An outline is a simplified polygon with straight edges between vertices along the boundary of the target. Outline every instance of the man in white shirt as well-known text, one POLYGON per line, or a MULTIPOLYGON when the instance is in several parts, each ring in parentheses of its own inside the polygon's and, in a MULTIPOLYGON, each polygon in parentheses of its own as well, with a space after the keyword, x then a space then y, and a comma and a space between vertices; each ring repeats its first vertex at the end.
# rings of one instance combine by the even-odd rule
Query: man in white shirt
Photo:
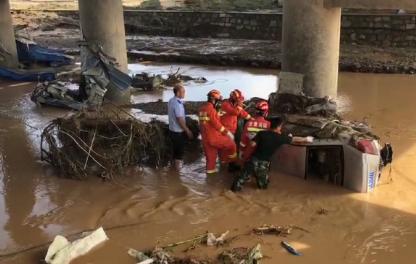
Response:
POLYGON ((187 127, 185 119, 186 115, 185 114, 184 104, 183 100, 185 96, 185 88, 181 85, 176 85, 173 90, 175 96, 171 98, 168 103, 169 132, 173 145, 173 157, 175 164, 175 169, 180 169, 184 153, 185 142, 186 138, 191 139, 193 138, 193 135, 189 128, 187 127))

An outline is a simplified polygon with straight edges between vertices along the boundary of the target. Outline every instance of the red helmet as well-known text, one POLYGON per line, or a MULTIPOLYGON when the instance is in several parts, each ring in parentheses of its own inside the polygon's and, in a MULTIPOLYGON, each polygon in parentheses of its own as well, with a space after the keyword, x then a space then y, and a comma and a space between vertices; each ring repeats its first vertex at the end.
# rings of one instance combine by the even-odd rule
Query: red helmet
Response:
POLYGON ((237 89, 233 90, 230 94, 230 99, 231 99, 236 102, 242 102, 244 101, 244 97, 241 91, 237 89))
POLYGON ((215 89, 212 90, 206 95, 210 98, 216 99, 217 100, 221 100, 222 98, 220 91, 219 91, 215 89))
POLYGON ((269 105, 267 101, 262 100, 262 101, 257 102, 255 108, 257 108, 255 109, 264 113, 268 113, 269 109, 269 105))

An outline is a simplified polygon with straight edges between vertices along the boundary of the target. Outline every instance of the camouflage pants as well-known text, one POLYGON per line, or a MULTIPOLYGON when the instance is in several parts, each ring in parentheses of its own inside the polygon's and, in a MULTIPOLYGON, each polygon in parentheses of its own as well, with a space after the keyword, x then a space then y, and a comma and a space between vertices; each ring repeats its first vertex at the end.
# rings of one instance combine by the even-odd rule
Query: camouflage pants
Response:
POLYGON ((261 189, 267 189, 269 181, 269 177, 268 173, 269 173, 270 162, 268 161, 259 160, 253 156, 250 161, 246 162, 242 171, 238 177, 234 180, 232 188, 233 191, 240 191, 245 183, 249 180, 252 175, 256 177, 257 186, 261 189))

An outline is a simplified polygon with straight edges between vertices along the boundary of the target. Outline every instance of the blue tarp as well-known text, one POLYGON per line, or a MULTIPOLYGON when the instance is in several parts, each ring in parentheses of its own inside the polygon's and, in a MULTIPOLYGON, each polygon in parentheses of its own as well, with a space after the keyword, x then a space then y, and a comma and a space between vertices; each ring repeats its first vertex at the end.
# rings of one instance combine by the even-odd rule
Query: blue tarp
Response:
POLYGON ((27 42, 20 40, 16 40, 17 50, 18 54, 19 62, 24 63, 44 63, 49 66, 53 66, 55 67, 59 66, 68 65, 72 63, 72 58, 64 54, 62 50, 53 49, 42 47, 37 44, 33 42, 27 42))
POLYGON ((13 70, 15 69, 4 68, 0 67, 0 78, 5 78, 9 80, 18 81, 51 81, 56 79, 56 76, 54 72, 37 71, 13 70))

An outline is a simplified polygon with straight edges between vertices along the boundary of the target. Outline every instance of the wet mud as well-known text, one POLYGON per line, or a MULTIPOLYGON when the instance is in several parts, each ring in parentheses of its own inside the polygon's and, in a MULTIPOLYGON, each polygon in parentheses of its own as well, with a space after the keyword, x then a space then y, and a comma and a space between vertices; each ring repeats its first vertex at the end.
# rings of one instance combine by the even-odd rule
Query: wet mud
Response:
MULTIPOLYGON (((168 168, 154 169, 143 167, 133 167, 115 181, 105 182, 92 178, 82 182, 59 178, 53 168, 39 161, 39 131, 53 118, 67 115, 68 111, 50 108, 37 107, 30 102, 29 95, 35 84, 0 83, 0 263, 38 263, 44 255, 48 243, 58 234, 74 237, 81 232, 103 226, 111 240, 87 255, 72 263, 136 263, 127 253, 127 248, 146 249, 187 239, 207 231, 218 233, 230 230, 230 236, 241 235, 223 248, 200 247, 186 254, 178 249, 175 254, 212 258, 225 249, 240 247, 252 247, 261 242, 265 257, 263 263, 411 263, 416 245, 416 165, 414 161, 416 154, 416 118, 414 114, 414 104, 416 79, 412 76, 398 75, 380 75, 345 73, 340 75, 339 90, 339 100, 342 104, 346 118, 368 121, 383 141, 391 142, 395 148, 395 159, 392 168, 384 171, 381 185, 371 194, 359 194, 319 181, 307 181, 273 172, 269 189, 265 191, 256 190, 254 184, 248 184, 242 193, 234 194, 228 190, 233 176, 225 171, 207 179, 203 171, 204 161, 201 157, 186 163, 183 169, 177 173, 168 168), (262 224, 285 225, 295 225, 307 229, 310 233, 297 230, 285 239, 304 255, 296 258, 280 247, 281 237, 248 235, 249 230, 262 224)), ((134 96, 135 103, 168 97, 172 91, 149 94, 141 93, 134 96)), ((263 81, 270 77, 239 70, 242 75, 250 75, 253 81, 264 83, 264 89, 274 90, 277 86, 263 81)), ((206 94, 202 91, 189 92, 195 100, 203 100, 206 94)), ((225 81, 216 87, 228 89, 225 81)), ((222 74, 227 80, 227 72, 222 74)))

